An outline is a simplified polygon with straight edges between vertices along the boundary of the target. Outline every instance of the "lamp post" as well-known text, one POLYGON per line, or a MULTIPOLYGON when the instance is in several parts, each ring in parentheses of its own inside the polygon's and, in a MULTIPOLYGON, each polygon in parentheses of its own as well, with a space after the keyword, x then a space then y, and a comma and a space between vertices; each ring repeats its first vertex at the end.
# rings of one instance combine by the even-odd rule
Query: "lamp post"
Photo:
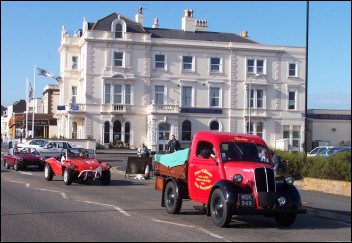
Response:
POLYGON ((259 76, 261 74, 256 74, 252 76, 249 78, 249 82, 248 99, 248 128, 247 133, 250 134, 251 128, 251 102, 250 104, 251 98, 251 82, 252 78, 259 76))

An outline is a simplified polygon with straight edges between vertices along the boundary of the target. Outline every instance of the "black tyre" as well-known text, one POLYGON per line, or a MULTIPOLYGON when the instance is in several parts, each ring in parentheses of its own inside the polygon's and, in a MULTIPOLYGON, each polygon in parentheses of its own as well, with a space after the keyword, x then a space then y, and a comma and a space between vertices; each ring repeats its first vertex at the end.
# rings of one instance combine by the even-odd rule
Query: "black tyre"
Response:
POLYGON ((4 162, 4 166, 6 169, 10 169, 10 167, 7 161, 5 159, 4 162))
POLYGON ((275 218, 276 221, 279 226, 287 227, 293 224, 295 220, 297 215, 295 214, 289 214, 285 215, 276 215, 275 218))
POLYGON ((226 202, 223 194, 220 188, 216 188, 218 189, 215 189, 211 196, 210 203, 210 213, 214 224, 219 227, 227 227, 231 221, 232 217, 230 210, 226 202))
POLYGON ((71 185, 73 181, 73 171, 72 171, 67 168, 66 167, 63 174, 64 180, 65 185, 71 185))
POLYGON ((50 181, 52 181, 54 174, 51 168, 50 164, 46 164, 44 168, 44 174, 45 180, 50 181))
POLYGON ((179 198, 177 191, 176 185, 171 181, 170 181, 166 184, 165 188, 164 195, 165 206, 168 213, 173 214, 177 214, 180 212, 182 205, 182 199, 179 198))
POLYGON ((19 171, 20 169, 19 163, 15 163, 17 162, 15 160, 13 167, 13 168, 15 171, 19 171))
POLYGON ((110 170, 106 170, 108 171, 103 171, 100 179, 101 181, 102 185, 109 185, 111 180, 111 175, 110 170))

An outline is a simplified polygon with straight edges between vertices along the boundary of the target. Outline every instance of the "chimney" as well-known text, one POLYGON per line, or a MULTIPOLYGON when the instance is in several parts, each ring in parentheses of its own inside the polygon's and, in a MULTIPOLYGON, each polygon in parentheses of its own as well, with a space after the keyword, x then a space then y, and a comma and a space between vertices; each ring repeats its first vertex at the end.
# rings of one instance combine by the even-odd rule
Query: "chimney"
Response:
POLYGON ((207 21, 205 20, 195 20, 195 31, 208 31, 207 21))
POLYGON ((248 38, 249 38, 248 33, 248 31, 244 31, 240 33, 241 37, 248 38))
POLYGON ((144 16, 142 11, 142 7, 139 7, 136 15, 135 16, 135 20, 136 22, 141 24, 143 27, 144 21, 144 16))
POLYGON ((154 20, 154 24, 153 24, 152 28, 159 28, 158 19, 159 18, 155 18, 154 20))
POLYGON ((187 9, 185 10, 184 11, 184 15, 182 19, 182 30, 184 31, 195 32, 195 23, 193 15, 193 10, 189 10, 187 9))

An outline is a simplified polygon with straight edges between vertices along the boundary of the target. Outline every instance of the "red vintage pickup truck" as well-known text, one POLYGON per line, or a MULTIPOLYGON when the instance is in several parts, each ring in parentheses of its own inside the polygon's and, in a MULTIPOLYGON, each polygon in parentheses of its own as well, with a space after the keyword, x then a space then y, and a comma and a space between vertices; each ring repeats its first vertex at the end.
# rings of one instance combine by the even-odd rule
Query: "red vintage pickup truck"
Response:
POLYGON ((255 135, 227 132, 200 131, 195 134, 190 148, 178 151, 171 154, 155 154, 154 172, 156 176, 155 189, 162 192, 161 206, 165 208, 171 214, 176 214, 180 212, 183 200, 191 200, 202 204, 207 211, 207 215, 211 217, 214 224, 219 227, 225 227, 229 225, 233 215, 263 215, 275 218, 278 225, 287 227, 294 223, 297 214, 305 214, 307 209, 303 209, 299 192, 293 184, 293 179, 290 175, 281 180, 277 180, 273 168, 270 151, 263 139, 255 135))

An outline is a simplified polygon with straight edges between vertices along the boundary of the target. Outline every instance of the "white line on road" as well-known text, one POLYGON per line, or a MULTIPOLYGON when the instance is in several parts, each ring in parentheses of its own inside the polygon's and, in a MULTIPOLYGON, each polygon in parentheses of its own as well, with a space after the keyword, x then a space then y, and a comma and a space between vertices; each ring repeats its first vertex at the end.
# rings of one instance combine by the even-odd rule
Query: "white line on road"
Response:
POLYGON ((230 242, 230 241, 221 236, 220 236, 209 231, 200 227, 190 225, 174 223, 174 222, 165 221, 154 219, 152 219, 153 221, 169 224, 175 225, 183 227, 196 228, 211 236, 216 238, 225 240, 226 242, 230 242))
POLYGON ((60 193, 61 195, 64 199, 68 199, 68 198, 65 193, 64 193, 60 191, 46 189, 40 188, 35 188, 33 189, 45 191, 49 192, 60 193))
POLYGON ((181 224, 171 222, 165 221, 154 219, 152 219, 153 221, 165 223, 169 224, 176 225, 184 227, 188 227, 193 228, 196 226, 181 224))
POLYGON ((82 201, 84 202, 92 204, 96 204, 99 205, 112 207, 116 209, 118 211, 126 216, 132 216, 120 208, 113 205, 99 203, 87 201, 82 201))
POLYGON ((32 173, 28 172, 19 171, 20 173, 20 174, 33 175, 32 173))

